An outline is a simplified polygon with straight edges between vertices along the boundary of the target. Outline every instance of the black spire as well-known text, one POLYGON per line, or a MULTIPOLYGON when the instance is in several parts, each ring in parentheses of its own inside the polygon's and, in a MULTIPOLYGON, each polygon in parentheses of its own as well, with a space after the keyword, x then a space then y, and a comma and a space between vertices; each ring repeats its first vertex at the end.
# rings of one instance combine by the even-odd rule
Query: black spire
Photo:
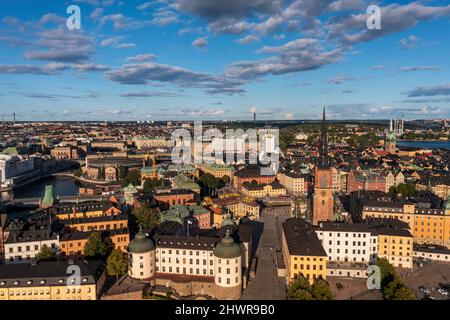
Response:
POLYGON ((320 157, 319 162, 319 167, 322 168, 329 168, 328 147, 328 138, 326 121, 325 106, 323 109, 323 116, 322 123, 321 136, 319 153, 320 157))

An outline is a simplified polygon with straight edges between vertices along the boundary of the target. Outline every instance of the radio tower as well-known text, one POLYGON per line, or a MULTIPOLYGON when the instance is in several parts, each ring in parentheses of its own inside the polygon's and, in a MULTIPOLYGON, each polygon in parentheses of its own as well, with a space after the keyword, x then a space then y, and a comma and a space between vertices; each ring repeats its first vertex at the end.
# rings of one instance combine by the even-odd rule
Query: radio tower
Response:
POLYGON ((15 126, 16 122, 16 114, 14 111, 13 116, 13 123, 15 126))

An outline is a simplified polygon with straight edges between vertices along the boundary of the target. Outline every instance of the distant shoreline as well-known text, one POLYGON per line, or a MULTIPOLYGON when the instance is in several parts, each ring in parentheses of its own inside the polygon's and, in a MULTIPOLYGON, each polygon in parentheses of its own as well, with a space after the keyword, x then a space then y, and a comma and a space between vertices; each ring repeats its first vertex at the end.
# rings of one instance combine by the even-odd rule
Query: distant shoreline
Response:
POLYGON ((446 142, 450 142, 450 140, 446 139, 448 140, 405 140, 401 139, 403 140, 398 140, 398 142, 440 142, 444 143, 446 142))

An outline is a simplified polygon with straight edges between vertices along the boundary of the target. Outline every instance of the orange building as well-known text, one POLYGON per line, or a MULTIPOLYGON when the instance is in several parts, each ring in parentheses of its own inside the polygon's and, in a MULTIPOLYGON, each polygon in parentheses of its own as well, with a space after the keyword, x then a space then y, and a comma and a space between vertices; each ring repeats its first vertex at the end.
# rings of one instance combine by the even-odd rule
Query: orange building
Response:
MULTIPOLYGON (((79 255, 83 255, 85 245, 93 231, 88 232, 73 232, 64 234, 60 239, 60 244, 59 246, 62 253, 67 256, 79 255)), ((115 249, 119 249, 124 252, 126 252, 126 248, 130 240, 129 232, 128 229, 121 229, 117 230, 106 231, 102 232, 102 238, 106 238, 110 239, 111 243, 115 249)))
POLYGON ((155 195, 154 198, 160 202, 162 202, 166 203, 170 206, 178 205, 182 205, 187 206, 185 205, 196 203, 195 198, 195 192, 188 190, 179 189, 177 190, 173 190, 169 192, 160 193, 155 195))
POLYGON ((247 167, 235 173, 233 177, 233 184, 236 189, 240 191, 242 186, 244 182, 250 182, 255 181, 259 184, 270 184, 276 180, 276 174, 270 175, 261 175, 261 167, 247 167))

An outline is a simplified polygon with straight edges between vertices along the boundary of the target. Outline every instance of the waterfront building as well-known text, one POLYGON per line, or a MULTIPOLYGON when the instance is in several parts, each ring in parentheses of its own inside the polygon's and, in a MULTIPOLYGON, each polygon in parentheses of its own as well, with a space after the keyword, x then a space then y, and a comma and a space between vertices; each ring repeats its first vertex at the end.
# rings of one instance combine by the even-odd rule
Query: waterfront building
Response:
POLYGON ((0 154, 0 187, 8 187, 12 186, 12 178, 23 174, 31 171, 35 169, 35 163, 34 158, 30 158, 26 159, 19 155, 15 154, 0 154))
POLYGON ((293 281, 298 275, 302 275, 312 283, 318 278, 326 279, 327 273, 327 255, 312 225, 308 222, 302 219, 295 218, 291 218, 282 223, 282 247, 286 268, 288 281, 293 281))
POLYGON ((106 275, 102 261, 90 260, 88 261, 53 261, 37 262, 18 264, 8 264, 0 265, 0 300, 94 300, 98 299, 106 279, 106 275), (77 283, 75 278, 71 275, 75 271, 79 271, 80 277, 80 283, 77 283))

